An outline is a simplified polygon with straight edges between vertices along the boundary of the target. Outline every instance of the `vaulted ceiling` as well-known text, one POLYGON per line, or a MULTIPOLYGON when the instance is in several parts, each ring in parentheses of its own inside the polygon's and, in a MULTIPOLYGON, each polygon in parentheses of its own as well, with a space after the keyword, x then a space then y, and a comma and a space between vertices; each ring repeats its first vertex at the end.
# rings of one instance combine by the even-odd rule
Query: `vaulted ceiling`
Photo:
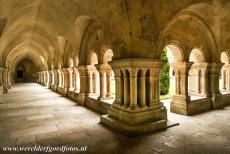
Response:
POLYGON ((188 54, 195 46, 201 46, 207 52, 219 55, 223 51, 230 50, 230 35, 229 31, 230 23, 230 1, 226 0, 188 0, 184 1, 178 0, 83 0, 0 0, 0 55, 2 59, 2 66, 12 68, 20 61, 26 58, 31 60, 39 69, 47 69, 52 66, 56 68, 60 62, 61 66, 65 67, 70 56, 74 60, 75 65, 84 64, 88 50, 95 50, 100 56, 100 50, 103 45, 109 45, 113 50, 115 59, 131 57, 159 58, 159 45, 161 40, 170 41, 167 39, 172 39, 180 41, 185 44, 185 49, 188 54), (180 18, 180 22, 170 23, 179 20, 173 20, 183 14, 191 15, 191 18, 184 19, 180 18), (195 19, 202 23, 204 28, 196 28, 195 19), (168 37, 166 39, 160 37, 168 37))

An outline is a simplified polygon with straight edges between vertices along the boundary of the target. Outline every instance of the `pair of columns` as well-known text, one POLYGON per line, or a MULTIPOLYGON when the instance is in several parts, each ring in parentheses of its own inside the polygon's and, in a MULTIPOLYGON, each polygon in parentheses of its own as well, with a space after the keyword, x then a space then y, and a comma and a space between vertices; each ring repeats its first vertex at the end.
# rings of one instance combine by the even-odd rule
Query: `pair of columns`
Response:
POLYGON ((100 80, 100 96, 97 98, 101 100, 106 99, 111 99, 113 98, 111 94, 111 81, 112 69, 110 65, 106 64, 99 64, 101 65, 97 65, 97 68, 99 72, 100 80))
POLYGON ((115 100, 111 108, 109 108, 108 115, 101 116, 101 123, 125 133, 129 135, 133 135, 138 134, 147 133, 161 129, 166 129, 167 125, 167 116, 166 109, 160 101, 159 97, 160 93, 160 79, 159 81, 160 70, 163 66, 163 62, 157 60, 143 59, 138 59, 132 58, 130 59, 124 59, 110 62, 110 64, 112 67, 115 74, 116 88, 116 95, 115 100))
POLYGON ((96 65, 96 68, 94 65, 78 66, 78 69, 80 74, 81 88, 80 93, 85 94, 88 96, 93 96, 97 95, 98 91, 97 91, 99 84, 98 86, 97 81, 99 78, 100 90, 100 94, 98 98, 99 100, 110 99, 112 98, 111 91, 111 77, 112 69, 110 65, 106 64, 102 64, 100 65, 96 65), (96 72, 99 72, 99 76, 97 75, 98 73, 96 72))
POLYGON ((189 71, 189 87, 190 85, 189 93, 192 95, 202 96, 206 97, 207 95, 206 79, 207 75, 206 70, 207 72, 207 63, 195 63, 194 65, 193 63, 189 71))
POLYGON ((221 74, 222 78, 221 89, 223 91, 229 92, 230 90, 230 64, 226 64, 222 67, 221 74))

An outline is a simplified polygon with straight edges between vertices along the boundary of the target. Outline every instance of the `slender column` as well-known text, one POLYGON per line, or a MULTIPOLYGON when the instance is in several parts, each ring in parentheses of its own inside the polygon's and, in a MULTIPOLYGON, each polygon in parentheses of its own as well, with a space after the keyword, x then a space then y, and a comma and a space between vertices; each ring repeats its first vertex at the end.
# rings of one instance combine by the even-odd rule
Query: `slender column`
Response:
POLYGON ((100 70, 99 72, 100 76, 100 94, 99 99, 105 99, 106 98, 105 85, 105 74, 104 70, 100 70))
POLYGON ((60 69, 56 70, 58 71, 58 87, 60 87, 61 89, 62 85, 62 77, 60 69))
POLYGON ((79 76, 78 77, 79 73, 77 69, 78 68, 74 68, 74 74, 73 72, 74 76, 74 86, 75 90, 74 90, 77 94, 80 90, 79 88, 80 86, 79 84, 78 86, 79 76))
POLYGON ((63 68, 65 69, 62 69, 63 73, 63 82, 62 89, 63 87, 66 91, 68 88, 69 84, 68 83, 69 77, 69 73, 67 68, 63 68))
POLYGON ((146 81, 146 70, 144 69, 142 69, 140 79, 140 107, 145 107, 146 105, 146 85, 145 87, 146 81))
POLYGON ((137 105, 137 69, 133 68, 130 70, 130 108, 132 109, 136 109, 137 105))
POLYGON ((94 71, 92 75, 92 91, 94 92, 92 92, 94 96, 96 93, 96 87, 97 89, 96 83, 97 85, 96 80, 96 71, 94 71))
POLYGON ((130 76, 129 75, 129 71, 124 69, 121 71, 123 71, 124 77, 124 106, 127 107, 129 106, 130 102, 130 92, 128 91, 130 91, 129 87, 130 89, 129 84, 130 76))
POLYGON ((112 98, 111 93, 111 70, 107 70, 106 72, 106 76, 107 88, 106 87, 107 91, 106 97, 108 98, 112 98))
POLYGON ((222 89, 225 90, 226 88, 226 73, 225 69, 221 71, 222 73, 222 89))
POLYGON ((88 90, 90 91, 88 91, 91 96, 93 93, 93 71, 88 71, 88 84, 89 82, 88 87, 89 85, 88 90))
POLYGON ((206 69, 202 69, 201 72, 201 84, 202 82, 201 90, 203 95, 207 95, 207 87, 206 83, 207 73, 206 69))
POLYGON ((120 69, 114 69, 115 78, 116 88, 115 87, 116 91, 116 95, 115 100, 113 104, 113 105, 117 106, 115 105, 121 106, 123 102, 122 103, 123 99, 123 82, 121 78, 121 73, 122 73, 120 69))
POLYGON ((196 84, 197 88, 196 86, 197 90, 197 93, 200 93, 200 72, 198 68, 197 70, 196 74, 197 72, 196 79, 196 84))
POLYGON ((67 83, 68 81, 68 89, 69 91, 73 91, 74 90, 73 85, 73 69, 72 68, 68 68, 68 78, 69 76, 67 83))

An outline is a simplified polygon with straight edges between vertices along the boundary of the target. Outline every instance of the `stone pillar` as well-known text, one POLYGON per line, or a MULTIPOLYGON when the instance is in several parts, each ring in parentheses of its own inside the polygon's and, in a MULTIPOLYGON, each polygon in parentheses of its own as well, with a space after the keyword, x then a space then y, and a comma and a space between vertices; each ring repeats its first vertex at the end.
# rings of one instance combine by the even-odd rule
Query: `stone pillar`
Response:
POLYGON ((130 69, 130 105, 129 107, 133 110, 135 110, 137 107, 137 73, 138 69, 134 68, 132 69, 130 69))
POLYGON ((170 111, 176 113, 185 115, 189 115, 190 113, 188 106, 188 104, 190 101, 190 97, 188 94, 188 75, 190 68, 192 64, 193 63, 179 62, 177 63, 175 63, 171 64, 175 72, 176 82, 177 87, 176 88, 176 93, 173 97, 172 101, 170 105, 170 111))
POLYGON ((112 69, 110 65, 106 64, 100 64, 96 65, 96 66, 99 73, 100 79, 100 95, 98 99, 100 100, 107 99, 113 99, 112 95, 111 97, 111 92, 110 88, 111 84, 111 73, 112 69))
POLYGON ((116 91, 116 95, 115 100, 113 104, 113 106, 114 106, 118 108, 121 106, 122 106, 122 104, 124 100, 124 79, 121 70, 118 68, 116 68, 113 70, 115 75, 116 91))
MULTIPOLYGON (((108 115, 101 116, 101 123, 125 133, 127 135, 133 135, 147 133, 162 129, 166 129, 167 125, 167 115, 166 108, 160 103, 159 96, 156 96, 154 100, 152 100, 149 106, 143 108, 141 103, 137 99, 139 95, 141 87, 145 87, 143 86, 138 87, 137 84, 138 83, 137 76, 138 71, 141 69, 151 70, 150 73, 150 78, 148 77, 149 82, 154 82, 150 79, 156 79, 155 81, 160 81, 159 80, 159 74, 158 68, 162 68, 163 64, 161 61, 156 61, 149 59, 139 59, 132 58, 128 59, 125 59, 113 61, 110 63, 115 73, 116 85, 117 92, 116 93, 116 98, 111 108, 109 108, 108 115), (125 95, 129 95, 126 97, 129 98, 129 103, 125 103, 125 95), (127 93, 126 89, 129 89, 127 93), (158 80, 156 78, 158 75, 158 80)), ((157 92, 158 88, 159 89, 159 84, 157 83, 154 85, 158 87, 153 88, 156 90, 150 90, 151 86, 146 87, 146 91, 157 92)), ((159 95, 159 91, 158 93, 152 95, 159 95)), ((147 100, 147 94, 145 98, 147 100)))
POLYGON ((196 79, 196 87, 197 85, 196 89, 197 87, 197 93, 201 93, 201 76, 200 71, 198 68, 197 70, 196 74, 197 72, 196 79))
POLYGON ((48 88, 50 88, 52 84, 53 80, 53 75, 51 70, 48 70, 49 81, 48 82, 48 88))
POLYGON ((68 68, 64 68, 62 69, 63 75, 63 86, 62 87, 64 91, 63 92, 64 96, 66 94, 69 87, 69 73, 68 68))
POLYGON ((6 74, 7 84, 6 85, 8 89, 11 89, 11 85, 12 87, 11 82, 11 73, 9 69, 6 69, 6 74))
POLYGON ((58 71, 56 70, 52 70, 53 76, 53 81, 51 85, 51 89, 55 91, 56 91, 59 84, 59 80, 58 71))
POLYGON ((201 71, 201 92, 203 96, 207 97, 207 85, 206 81, 207 77, 207 69, 206 68, 202 68, 201 71))
POLYGON ((62 86, 62 77, 61 70, 59 69, 57 70, 58 74, 58 87, 61 88, 62 86))
POLYGON ((0 67, 0 94, 3 93, 3 68, 0 67))
POLYGON ((78 93, 80 92, 80 87, 79 89, 80 85, 78 85, 78 79, 79 81, 78 76, 79 72, 78 72, 77 68, 74 68, 73 70, 74 74, 73 72, 74 76, 74 90, 77 94, 78 93))
POLYGON ((140 97, 139 95, 140 99, 140 106, 141 108, 146 107, 147 103, 146 105, 146 71, 148 70, 144 69, 141 69, 140 80, 140 97))
POLYGON ((89 75, 90 73, 88 72, 92 72, 96 69, 94 65, 85 65, 81 66, 78 66, 77 68, 80 75, 80 91, 78 95, 77 101, 82 105, 84 105, 85 101, 85 98, 90 95, 91 90, 90 92, 89 79, 89 75))
POLYGON ((93 79, 93 71, 89 70, 88 71, 88 92, 89 96, 92 96, 93 94, 93 89, 94 85, 92 84, 94 84, 93 79))
POLYGON ((3 94, 7 94, 8 93, 7 80, 7 71, 4 67, 3 72, 3 94))
POLYGON ((106 91, 107 89, 106 98, 109 99, 113 99, 112 95, 111 94, 111 79, 112 69, 108 69, 107 71, 106 69, 106 86, 107 84, 106 91))
POLYGON ((68 91, 73 91, 74 90, 73 83, 73 68, 68 68, 68 77, 69 75, 68 84, 68 91))
POLYGON ((47 87, 49 87, 50 78, 49 73, 48 71, 45 71, 46 76, 45 85, 47 87))
POLYGON ((221 69, 221 67, 224 65, 220 63, 209 63, 208 66, 208 71, 207 69, 208 73, 207 77, 208 93, 208 97, 209 97, 211 102, 212 108, 220 108, 224 106, 224 104, 222 98, 222 94, 220 93, 219 86, 219 77, 221 69))

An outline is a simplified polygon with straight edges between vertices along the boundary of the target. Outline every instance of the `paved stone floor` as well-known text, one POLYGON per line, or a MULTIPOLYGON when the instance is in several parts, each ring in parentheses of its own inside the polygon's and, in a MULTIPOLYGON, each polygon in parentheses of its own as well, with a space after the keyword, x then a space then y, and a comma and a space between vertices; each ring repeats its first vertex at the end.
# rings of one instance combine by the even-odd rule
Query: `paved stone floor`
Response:
MULTIPOLYGON (((220 110, 216 110, 194 116, 188 117, 169 113, 168 118, 172 121, 181 123, 179 125, 157 133, 133 138, 129 138, 119 134, 99 124, 99 117, 100 115, 65 98, 53 92, 48 89, 37 84, 17 84, 8 94, 0 96, 0 147, 7 146, 17 146, 48 145, 52 146, 67 145, 87 145, 87 153, 94 153, 101 154, 106 153, 110 154, 115 153, 140 154, 167 153, 171 154, 176 153, 190 154, 195 153, 208 153, 217 154, 230 153, 230 107, 220 110)), ((167 107, 169 102, 166 102, 167 107)))

